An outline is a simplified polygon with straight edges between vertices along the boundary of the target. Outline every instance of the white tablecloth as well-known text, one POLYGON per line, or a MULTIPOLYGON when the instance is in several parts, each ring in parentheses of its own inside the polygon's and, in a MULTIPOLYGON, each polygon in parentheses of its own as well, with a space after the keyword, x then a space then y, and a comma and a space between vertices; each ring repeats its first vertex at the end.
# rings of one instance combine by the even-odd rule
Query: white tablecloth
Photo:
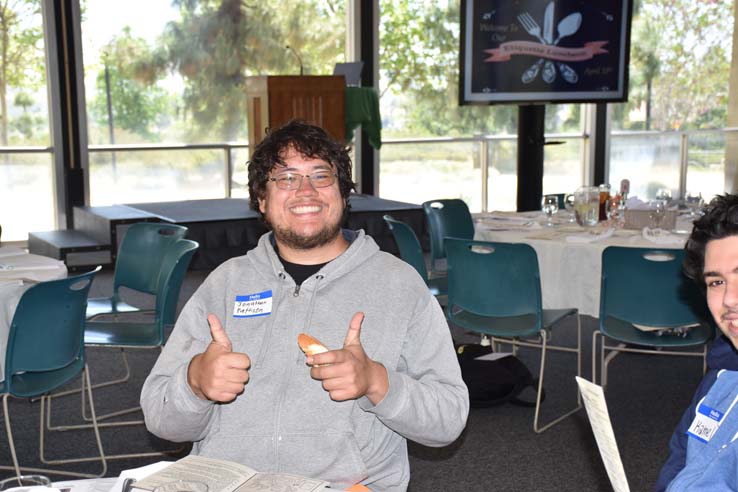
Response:
POLYGON ((47 257, 30 254, 19 248, 11 246, 0 247, 0 380, 4 380, 5 359, 7 343, 10 327, 14 313, 19 301, 26 289, 35 283, 67 277, 67 269, 63 262, 47 257))
POLYGON ((620 229, 609 230, 603 226, 592 228, 602 236, 588 234, 590 230, 565 221, 565 217, 558 218, 559 222, 555 227, 545 227, 545 219, 536 213, 501 214, 493 213, 477 216, 475 220, 475 240, 530 244, 536 251, 540 270, 543 308, 562 308, 577 307, 582 314, 598 317, 599 311, 601 256, 604 249, 612 245, 631 247, 649 247, 661 249, 682 249, 688 235, 688 223, 679 223, 676 228, 685 232, 665 234, 656 238, 657 242, 647 240, 641 231, 620 229))

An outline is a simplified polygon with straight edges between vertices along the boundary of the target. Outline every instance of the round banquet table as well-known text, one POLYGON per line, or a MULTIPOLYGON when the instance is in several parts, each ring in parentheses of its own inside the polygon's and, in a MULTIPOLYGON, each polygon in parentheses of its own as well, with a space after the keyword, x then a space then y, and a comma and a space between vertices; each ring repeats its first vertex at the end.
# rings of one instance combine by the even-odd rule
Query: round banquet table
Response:
POLYGON ((554 227, 545 226, 545 220, 539 212, 505 213, 496 212, 487 214, 480 214, 475 217, 475 236, 476 240, 527 244, 534 248, 538 258, 543 308, 578 308, 581 314, 599 317, 601 262, 602 253, 605 248, 613 245, 629 247, 664 249, 682 249, 692 225, 687 222, 677 223, 677 232, 665 232, 662 237, 648 238, 641 230, 609 229, 604 226, 584 228, 567 221, 565 216, 559 217, 554 227))
POLYGON ((67 269, 63 262, 47 257, 27 253, 22 249, 12 246, 0 247, 0 380, 4 380, 4 373, 7 343, 10 327, 15 310, 24 292, 35 283, 63 278, 67 276, 67 269))

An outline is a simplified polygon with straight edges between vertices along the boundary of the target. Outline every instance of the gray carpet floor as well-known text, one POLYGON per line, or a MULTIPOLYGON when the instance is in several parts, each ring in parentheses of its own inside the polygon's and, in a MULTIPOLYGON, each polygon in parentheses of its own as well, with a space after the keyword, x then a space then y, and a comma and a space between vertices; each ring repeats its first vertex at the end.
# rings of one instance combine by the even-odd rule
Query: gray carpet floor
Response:
MULTIPOLYGON (((411 492, 435 490, 462 491, 612 491, 584 410, 539 435, 532 430, 533 409, 506 404, 488 409, 472 409, 464 433, 456 442, 444 448, 430 448, 410 443, 411 492)), ((651 489, 666 454, 669 437, 701 376, 701 359, 650 356, 626 354, 616 358, 611 364, 609 385, 605 394, 631 491, 646 491, 651 489)), ((576 396, 573 377, 576 369, 575 358, 569 354, 554 353, 549 357, 544 384, 547 394, 542 417, 545 421, 574 405, 576 396)), ((143 381, 158 355, 157 350, 130 350, 129 354, 133 372, 130 383, 96 390, 95 399, 98 413, 135 405, 143 381)), ((38 403, 11 398, 10 411, 20 462, 28 466, 38 466, 38 403)), ((158 451, 176 449, 178 445, 157 439, 140 426, 102 429, 103 444, 108 454, 158 451)), ((91 430, 47 433, 47 458, 94 455, 95 449, 91 430)), ((87 351, 93 382, 121 375, 120 355, 116 350, 92 348, 87 351)), ((75 396, 56 399, 53 406, 52 424, 79 422, 80 400, 75 396)), ((592 332, 596 329, 597 319, 582 316, 583 376, 590 378, 592 332)), ((107 476, 116 476, 123 470, 186 454, 186 450, 172 457, 140 458, 109 461, 107 476)), ((180 308, 206 276, 206 272, 188 272, 180 300, 180 308)), ((105 271, 99 274, 92 287, 91 296, 110 295, 113 272, 105 271)), ((575 324, 568 322, 554 332, 554 342, 566 345, 575 342, 575 324)), ((523 348, 519 355, 533 372, 537 373, 539 352, 523 348)), ((11 464, 11 459, 4 432, 0 440, 0 465, 11 464)), ((450 327, 458 342, 478 342, 478 337, 450 327)), ((67 467, 94 473, 100 469, 98 461, 67 467)), ((152 300, 128 293, 128 300, 144 307, 152 300)), ((9 472, 0 471, 0 477, 10 476, 9 472)))

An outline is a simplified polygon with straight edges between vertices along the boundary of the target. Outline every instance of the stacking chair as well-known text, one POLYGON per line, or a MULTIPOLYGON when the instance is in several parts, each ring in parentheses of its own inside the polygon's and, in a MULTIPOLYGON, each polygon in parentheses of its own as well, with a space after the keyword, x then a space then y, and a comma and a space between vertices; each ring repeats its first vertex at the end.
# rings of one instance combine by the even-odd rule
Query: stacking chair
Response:
POLYGON ((577 309, 542 309, 538 260, 534 249, 527 245, 446 238, 445 245, 448 268, 448 291, 447 320, 464 329, 490 337, 494 345, 501 343, 511 344, 516 350, 518 346, 541 348, 541 354, 537 393, 533 427, 536 433, 542 432, 576 412, 582 407, 578 392, 576 407, 541 427, 539 423, 547 350, 575 353, 577 357, 577 375, 581 375, 581 327, 577 309), (577 329, 576 347, 558 346, 549 344, 554 324, 570 316, 576 317, 577 329))
POLYGON ((447 293, 447 277, 429 277, 426 266, 421 246, 414 232, 410 226, 403 222, 395 219, 388 215, 384 215, 383 218, 393 235, 399 249, 401 258, 410 265, 414 267, 427 284, 431 293, 435 296, 445 296, 447 293))
MULTIPOLYGON (((118 250, 114 272, 112 297, 89 298, 86 315, 89 320, 105 315, 116 316, 123 313, 150 313, 154 310, 135 307, 123 301, 120 292, 121 287, 128 288, 145 294, 156 295, 159 267, 168 247, 184 237, 187 232, 187 228, 179 225, 163 223, 143 222, 131 225, 125 234, 118 250)), ((94 384, 94 389, 126 382, 130 376, 130 369, 125 351, 121 351, 124 374, 121 378, 94 384)), ((169 318, 164 320, 166 325, 174 324, 174 311, 169 318)), ((63 396, 73 391, 68 391, 53 396, 63 396)))
POLYGON ((1 470, 12 470, 18 477, 22 473, 49 473, 90 478, 104 475, 107 470, 106 458, 104 454, 94 407, 89 374, 85 361, 84 333, 85 307, 89 289, 95 274, 100 268, 94 271, 65 279, 44 282, 34 285, 24 292, 15 311, 10 328, 5 358, 4 381, 0 382, 0 392, 3 396, 3 409, 7 438, 14 466, 0 466, 1 470), (89 401, 92 424, 99 454, 94 458, 48 459, 44 458, 44 415, 49 393, 77 377, 82 375, 82 388, 89 401), (40 437, 39 450, 41 461, 46 464, 55 465, 88 461, 101 461, 102 469, 99 476, 62 470, 20 467, 16 451, 12 431, 8 400, 10 396, 22 398, 40 397, 40 437))
POLYGON ((714 336, 714 329, 709 319, 704 296, 694 282, 686 278, 682 272, 683 250, 665 250, 611 246, 603 250, 600 300, 599 329, 593 333, 592 348, 593 357, 592 366, 593 381, 596 382, 597 339, 601 336, 600 356, 601 384, 604 388, 607 384, 608 363, 620 352, 626 352, 662 355, 703 357, 703 374, 706 370, 707 342, 714 336), (661 334, 658 330, 684 330, 683 334, 661 334), (647 331, 636 328, 636 324, 653 330, 647 331), (684 328, 693 324, 698 325, 690 328, 684 328))
MULTIPOLYGON (((88 346, 128 349, 133 348, 142 349, 163 347, 165 338, 165 327, 175 318, 177 303, 183 279, 193 255, 198 247, 198 243, 187 239, 180 239, 168 247, 161 259, 161 263, 157 269, 158 274, 155 288, 156 304, 153 319, 143 321, 123 320, 119 318, 104 321, 88 320, 85 325, 84 343, 88 346)), ((98 421, 138 411, 140 406, 134 407, 98 416, 98 421)), ((128 421, 101 422, 98 426, 105 427, 127 425, 139 425, 144 423, 142 419, 128 421)), ((90 424, 51 426, 47 419, 47 429, 62 431, 88 427, 90 424)), ((107 456, 111 459, 160 455, 162 453, 145 453, 107 456)), ((89 420, 83 400, 82 407, 83 418, 89 420)))
POLYGON ((424 202, 422 205, 429 228, 431 249, 430 264, 432 272, 444 271, 444 268, 437 268, 437 260, 445 259, 444 238, 449 237, 464 239, 474 239, 474 224, 468 207, 464 201, 459 199, 440 199, 424 202))
POLYGON ((127 312, 139 312, 143 310, 125 303, 121 298, 120 288, 124 287, 148 294, 155 294, 157 286, 157 275, 159 271, 159 265, 169 246, 185 236, 187 228, 179 225, 162 223, 143 222, 134 224, 126 231, 118 251, 114 272, 112 296, 103 298, 93 298, 88 300, 87 318, 92 318, 104 314, 115 314, 127 312))

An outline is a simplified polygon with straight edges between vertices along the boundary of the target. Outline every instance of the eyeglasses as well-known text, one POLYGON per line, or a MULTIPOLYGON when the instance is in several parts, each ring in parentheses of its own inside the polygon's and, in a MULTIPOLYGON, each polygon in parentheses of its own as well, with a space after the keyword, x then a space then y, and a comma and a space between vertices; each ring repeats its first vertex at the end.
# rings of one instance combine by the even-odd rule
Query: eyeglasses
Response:
POLYGON ((289 190, 295 190, 301 187, 303 178, 307 177, 311 185, 315 188, 322 188, 330 186, 335 183, 337 174, 329 171, 317 171, 313 173, 304 175, 296 173, 290 172, 281 173, 275 177, 268 178, 268 181, 274 181, 278 189, 289 190))

